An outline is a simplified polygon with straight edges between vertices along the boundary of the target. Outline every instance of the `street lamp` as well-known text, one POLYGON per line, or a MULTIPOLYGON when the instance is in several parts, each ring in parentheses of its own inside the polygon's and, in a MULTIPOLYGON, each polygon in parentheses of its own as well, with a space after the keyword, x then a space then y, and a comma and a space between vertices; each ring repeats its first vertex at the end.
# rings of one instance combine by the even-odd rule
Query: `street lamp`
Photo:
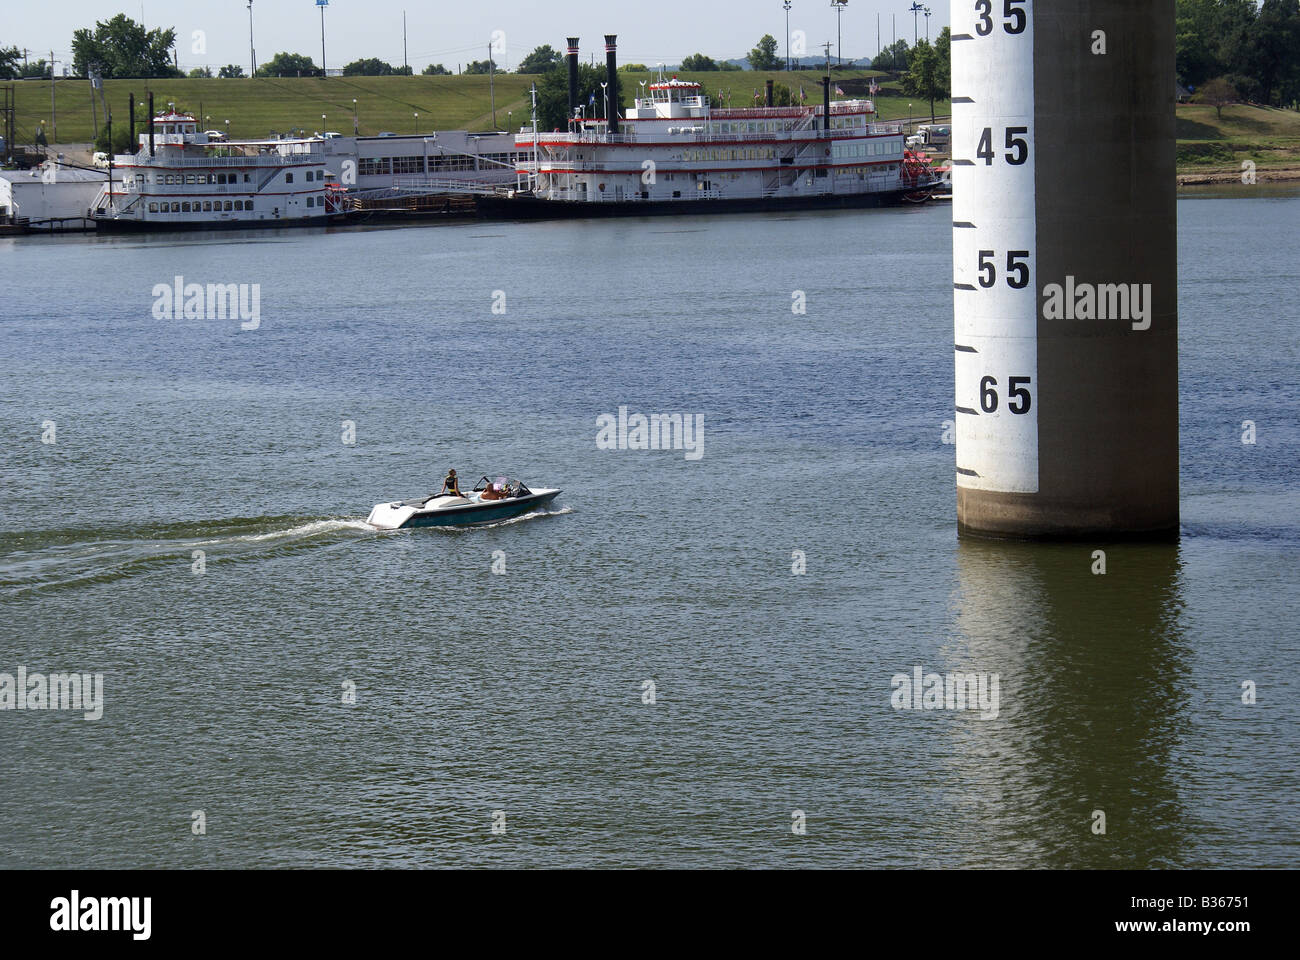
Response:
POLYGON ((418 133, 419 126, 418 121, 419 116, 418 112, 413 113, 414 119, 414 132, 418 133))
POLYGON ((928 7, 924 7, 924 15, 927 21, 927 43, 930 39, 929 28, 929 18, 931 17, 932 13, 931 9, 927 6, 928 7))
POLYGON ((924 8, 922 4, 914 0, 909 9, 914 15, 914 47, 919 37, 917 16, 924 8))
POLYGON ((358 114, 357 99, 353 97, 354 113, 354 137, 359 135, 359 119, 358 114))
POLYGON ((786 60, 786 71, 789 72, 790 68, 790 35, 789 18, 792 5, 791 0, 784 0, 783 6, 786 14, 786 47, 787 51, 786 60))
POLYGON ((837 64, 842 66, 842 33, 840 25, 841 21, 840 15, 843 9, 847 4, 848 0, 831 0, 832 7, 836 10, 837 16, 837 64))

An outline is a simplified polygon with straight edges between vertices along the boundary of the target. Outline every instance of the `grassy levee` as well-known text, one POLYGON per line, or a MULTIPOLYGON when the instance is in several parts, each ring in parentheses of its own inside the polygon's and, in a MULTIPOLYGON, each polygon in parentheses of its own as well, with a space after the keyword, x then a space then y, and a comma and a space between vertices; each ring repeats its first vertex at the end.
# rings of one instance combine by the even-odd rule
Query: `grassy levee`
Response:
POLYGON ((1275 108, 1240 105, 1224 106, 1221 118, 1213 106, 1192 104, 1177 107, 1178 172, 1195 173, 1222 170, 1240 171, 1242 161, 1251 159, 1260 169, 1300 167, 1300 112, 1275 108))
MULTIPOLYGON (((329 130, 351 135, 355 108, 360 133, 367 136, 387 131, 399 134, 457 129, 492 130, 492 101, 487 75, 462 75, 456 76, 206 79, 107 80, 103 92, 117 125, 127 122, 130 92, 135 94, 138 119, 144 119, 148 91, 153 90, 156 110, 165 110, 169 102, 198 115, 203 129, 228 129, 233 138, 260 138, 274 132, 329 130)), ((93 139, 90 83, 80 79, 60 79, 55 82, 57 141, 50 131, 50 83, 46 81, 14 81, 18 142, 30 143, 43 119, 50 142, 83 143, 93 139)), ((818 71, 677 73, 680 79, 697 81, 715 101, 720 90, 730 91, 732 107, 754 106, 754 90, 761 92, 768 77, 788 85, 797 95, 801 86, 810 105, 821 101, 818 71)), ((494 79, 497 129, 518 128, 529 115, 529 86, 537 77, 502 73, 494 79)), ((876 100, 881 119, 907 118, 909 101, 914 120, 929 118, 929 104, 902 96, 888 84, 876 100)), ((846 71, 835 76, 847 96, 863 96, 872 71, 846 71)), ((640 91, 639 81, 653 82, 652 73, 622 73, 626 102, 640 91)), ((936 115, 951 113, 947 100, 935 104, 936 115)), ((96 97, 99 124, 104 120, 96 97)))

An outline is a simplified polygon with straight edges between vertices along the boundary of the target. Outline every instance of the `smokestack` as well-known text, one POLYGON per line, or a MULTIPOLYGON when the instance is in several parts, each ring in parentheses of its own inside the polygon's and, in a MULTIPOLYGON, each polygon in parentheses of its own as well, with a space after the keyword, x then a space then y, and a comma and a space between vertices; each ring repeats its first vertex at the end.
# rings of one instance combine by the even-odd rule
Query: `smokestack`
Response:
POLYGON ((619 133, 618 112, 618 89, 616 39, 616 35, 605 35, 607 62, 607 78, 609 102, 608 133, 615 134, 619 133))
POLYGON ((154 156, 154 118, 155 114, 154 105, 154 97, 152 91, 148 95, 148 130, 149 154, 151 158, 154 156))
POLYGON ((766 106, 770 108, 774 106, 774 81, 771 79, 767 79, 765 86, 766 106))
POLYGON ((579 38, 575 37, 569 37, 567 54, 568 66, 568 119, 573 120, 577 106, 579 38))
POLYGON ((129 125, 131 144, 131 154, 133 155, 138 152, 138 142, 136 138, 135 113, 135 102, 133 92, 129 92, 129 125))
POLYGON ((820 80, 823 87, 823 103, 824 107, 823 122, 823 130, 829 131, 830 127, 831 103, 831 95, 830 91, 831 77, 828 75, 820 80))

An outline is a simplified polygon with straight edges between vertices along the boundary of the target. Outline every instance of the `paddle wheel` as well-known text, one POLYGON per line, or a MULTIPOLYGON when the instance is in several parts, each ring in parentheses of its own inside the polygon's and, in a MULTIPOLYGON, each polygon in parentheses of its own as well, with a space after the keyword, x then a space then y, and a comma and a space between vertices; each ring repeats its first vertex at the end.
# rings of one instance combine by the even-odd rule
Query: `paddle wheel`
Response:
POLYGON ((927 154, 905 148, 901 168, 902 178, 907 185, 916 187, 918 189, 904 195, 904 199, 917 203, 925 202, 930 199, 937 179, 933 166, 932 158, 927 154))

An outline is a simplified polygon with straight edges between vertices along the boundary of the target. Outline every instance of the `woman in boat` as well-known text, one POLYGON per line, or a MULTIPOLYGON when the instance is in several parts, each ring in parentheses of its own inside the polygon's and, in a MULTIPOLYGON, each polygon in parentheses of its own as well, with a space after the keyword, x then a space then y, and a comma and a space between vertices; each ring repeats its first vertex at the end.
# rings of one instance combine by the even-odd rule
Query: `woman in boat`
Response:
POLYGON ((451 468, 444 480, 443 487, 439 494, 440 496, 445 494, 458 497, 463 496, 458 487, 458 480, 455 469, 451 468))

